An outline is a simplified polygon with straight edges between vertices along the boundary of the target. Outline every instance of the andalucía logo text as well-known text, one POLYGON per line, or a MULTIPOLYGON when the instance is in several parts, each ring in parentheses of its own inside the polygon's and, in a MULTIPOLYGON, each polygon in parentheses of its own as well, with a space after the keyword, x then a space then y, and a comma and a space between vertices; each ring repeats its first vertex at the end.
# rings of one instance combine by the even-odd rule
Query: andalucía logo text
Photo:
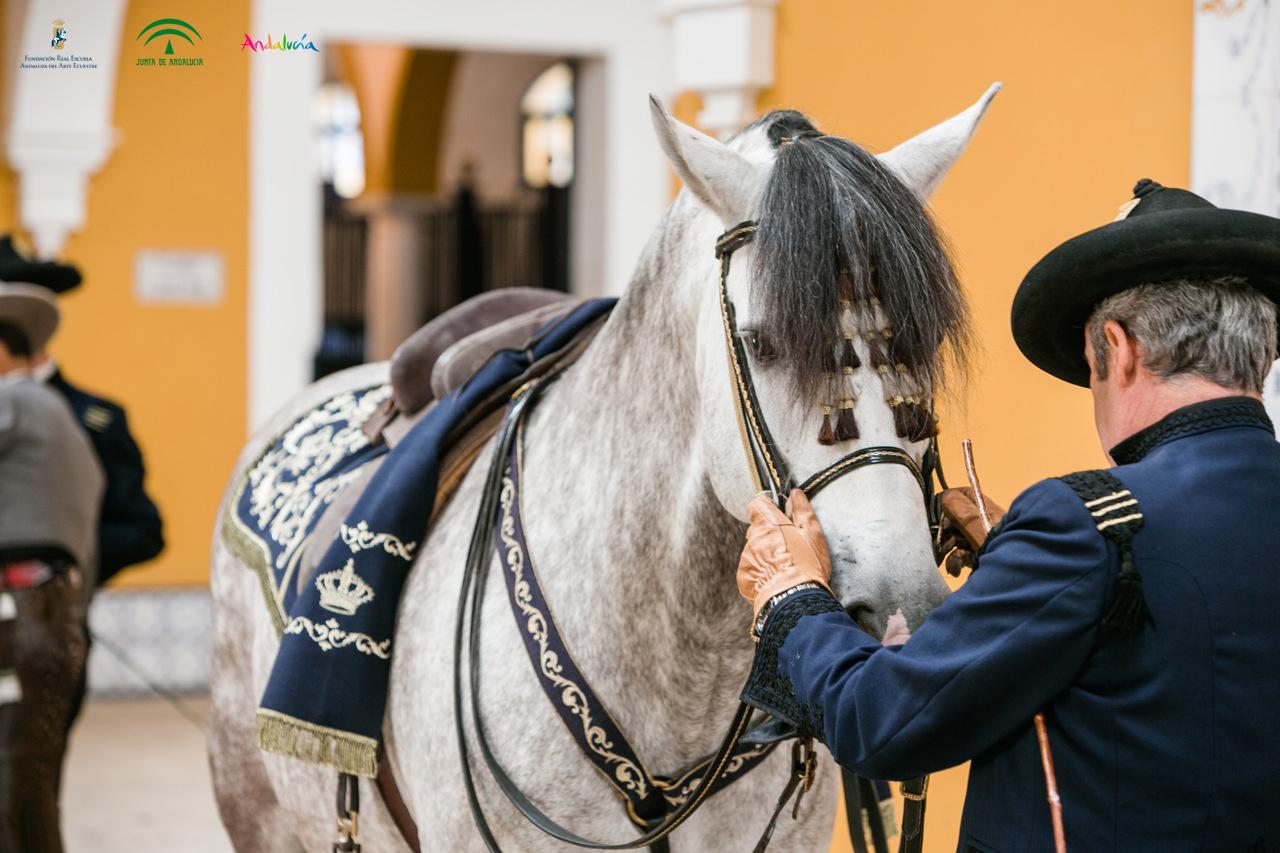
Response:
POLYGON ((247 32, 241 45, 242 52, 248 50, 255 53, 274 50, 279 51, 310 50, 308 51, 319 52, 313 41, 309 40, 305 32, 300 39, 291 40, 284 33, 279 41, 274 41, 269 33, 266 40, 254 40, 247 32))

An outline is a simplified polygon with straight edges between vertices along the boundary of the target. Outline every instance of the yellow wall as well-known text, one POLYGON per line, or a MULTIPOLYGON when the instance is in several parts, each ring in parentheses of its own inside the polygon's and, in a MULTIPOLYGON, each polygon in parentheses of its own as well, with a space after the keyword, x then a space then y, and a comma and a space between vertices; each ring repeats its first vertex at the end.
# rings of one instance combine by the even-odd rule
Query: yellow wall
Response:
POLYGON ((453 71, 457 56, 456 51, 414 50, 405 79, 391 152, 391 189, 399 192, 430 195, 439 192, 439 174, 444 132, 444 124, 453 71))
MULTIPOLYGON (((1093 430, 1088 393, 1048 378, 1023 361, 1010 336, 1008 315, 1012 294, 1027 269, 1058 242, 1111 219, 1139 177, 1185 186, 1189 178, 1192 8, 1169 0, 1079 0, 1070 4, 999 0, 964 3, 934 0, 887 3, 851 3, 846 0, 782 0, 778 12, 777 85, 760 98, 760 108, 792 107, 810 114, 826 129, 881 151, 970 104, 995 79, 1006 84, 969 150, 934 199, 933 210, 950 237, 972 302, 984 355, 967 394, 967 411, 944 411, 943 456, 953 480, 961 476, 957 445, 964 435, 974 438, 985 490, 1004 503, 1036 479, 1105 464, 1093 430)), ((931 789, 927 851, 955 850, 964 775, 959 769, 935 776, 931 789)), ((842 828, 832 851, 850 849, 842 828)))
POLYGON ((383 44, 347 44, 338 47, 343 73, 355 92, 360 111, 365 153, 366 192, 373 194, 398 193, 429 195, 437 192, 444 119, 457 52, 410 48, 383 44))
POLYGON ((355 93, 359 106, 365 154, 366 192, 388 191, 392 184, 392 155, 399 107, 413 52, 407 47, 384 44, 351 44, 338 47, 345 74, 355 93))
MULTIPOLYGON (((148 465, 148 488, 164 514, 167 548, 158 561, 126 572, 121 585, 206 584, 209 547, 218 499, 245 439, 247 350, 246 329, 248 169, 248 70, 250 61, 305 61, 311 57, 242 56, 237 47, 251 14, 249 0, 227 0, 215 6, 180 0, 136 0, 128 5, 117 83, 114 124, 120 131, 119 146, 89 185, 86 228, 71 237, 62 255, 78 264, 86 278, 81 288, 63 300, 64 323, 51 349, 72 381, 124 404, 148 465), (132 294, 132 271, 135 254, 142 248, 215 250, 223 254, 226 296, 219 305, 196 307, 141 305, 132 294), (204 40, 186 54, 203 56, 204 66, 171 70, 133 66, 142 51, 133 38, 147 23, 161 17, 179 17, 196 26, 204 40)), ((0 169, 0 230, 15 225, 16 215, 4 171, 0 169)))
MULTIPOLYGON (((16 194, 17 190, 13 174, 2 154, 0 154, 0 234, 10 233, 16 224, 16 194)), ((0 98, 7 98, 8 88, 11 81, 10 77, 16 71, 17 57, 7 54, 4 42, 0 39, 0 98)), ((8 21, 8 0, 0 0, 0 21, 8 21)), ((0 124, 7 126, 7 102, 0 105, 0 124)))

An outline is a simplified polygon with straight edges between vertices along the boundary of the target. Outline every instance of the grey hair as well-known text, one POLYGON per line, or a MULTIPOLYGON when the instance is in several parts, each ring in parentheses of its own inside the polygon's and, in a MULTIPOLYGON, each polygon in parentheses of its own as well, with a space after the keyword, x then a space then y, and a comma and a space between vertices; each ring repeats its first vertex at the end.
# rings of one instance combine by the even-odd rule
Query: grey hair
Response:
POLYGON ((940 386, 947 365, 963 375, 971 343, 968 308, 945 241, 926 209, 906 185, 871 153, 843 138, 819 133, 805 115, 792 111, 774 111, 759 119, 747 129, 764 126, 777 153, 758 216, 752 299, 757 316, 768 318, 764 331, 801 392, 811 395, 831 366, 841 334, 840 279, 849 278, 855 299, 878 298, 893 335, 890 354, 892 362, 905 364, 926 390, 940 386))
POLYGON ((1164 380, 1183 375, 1199 375, 1221 386, 1260 393, 1277 352, 1277 320, 1275 304, 1238 277, 1223 277, 1210 280, 1179 280, 1135 286, 1107 298, 1096 307, 1085 328, 1094 353, 1094 369, 1099 379, 1107 379, 1108 346, 1104 328, 1106 321, 1115 320, 1141 347, 1143 367, 1164 380))

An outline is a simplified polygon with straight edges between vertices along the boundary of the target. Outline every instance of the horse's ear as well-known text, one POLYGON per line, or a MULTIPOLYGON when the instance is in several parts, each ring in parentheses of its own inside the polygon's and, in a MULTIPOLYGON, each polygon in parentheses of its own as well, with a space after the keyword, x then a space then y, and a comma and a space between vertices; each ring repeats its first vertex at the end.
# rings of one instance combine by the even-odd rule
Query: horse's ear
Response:
POLYGON ((658 99, 650 95, 651 116, 658 140, 669 161, 687 188, 714 212, 726 227, 732 227, 750 216, 763 179, 762 169, 717 140, 679 121, 670 115, 658 99))
POLYGON ((926 201, 958 158, 963 153, 995 94, 1002 88, 1002 84, 998 82, 991 85, 978 101, 964 111, 902 143, 886 153, 879 155, 880 160, 910 188, 921 201, 926 201))

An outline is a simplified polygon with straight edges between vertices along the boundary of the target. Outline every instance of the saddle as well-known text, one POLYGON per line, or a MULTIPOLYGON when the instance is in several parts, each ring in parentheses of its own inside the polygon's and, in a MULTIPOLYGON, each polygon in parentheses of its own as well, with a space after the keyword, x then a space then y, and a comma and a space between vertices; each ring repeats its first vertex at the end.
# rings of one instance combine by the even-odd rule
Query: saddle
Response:
POLYGON ((561 292, 534 288, 506 288, 485 293, 457 305, 427 323, 400 345, 391 358, 390 379, 395 406, 402 414, 413 415, 424 409, 432 400, 439 399, 465 382, 497 350, 522 344, 541 325, 569 308, 574 303, 569 295, 561 292))
MULTIPOLYGON (((363 429, 374 443, 384 442, 393 448, 435 402, 460 387, 500 349, 523 348, 541 326, 570 311, 580 301, 563 292, 532 288, 508 288, 484 293, 449 309, 419 329, 397 348, 390 362, 391 401, 365 423, 363 429)), ((513 388, 504 387, 487 400, 453 437, 451 450, 445 456, 436 502, 437 512, 447 501, 477 455, 497 429, 503 407, 513 388)), ((337 537, 340 525, 358 501, 386 457, 373 460, 329 505, 317 523, 311 541, 326 544, 337 537)), ((295 582, 299 593, 311 582, 325 547, 307 548, 301 559, 295 582)), ((594 332, 584 336, 568 350, 531 369, 530 374, 537 376, 568 358, 574 358, 594 336, 594 332)))

